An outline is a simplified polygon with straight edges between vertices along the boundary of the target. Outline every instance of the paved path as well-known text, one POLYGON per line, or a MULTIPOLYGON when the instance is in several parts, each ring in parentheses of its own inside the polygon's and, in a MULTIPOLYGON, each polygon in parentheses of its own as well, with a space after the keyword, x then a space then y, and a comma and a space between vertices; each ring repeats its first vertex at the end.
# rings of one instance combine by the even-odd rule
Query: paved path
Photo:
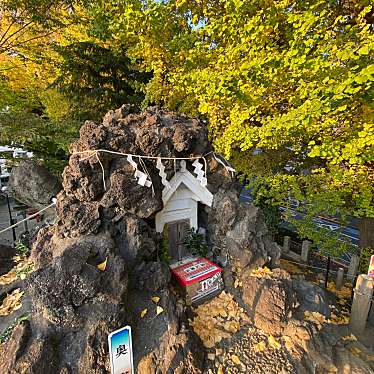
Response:
MULTIPOLYGON (((10 223, 8 209, 5 198, 1 196, 0 199, 0 230, 4 229, 10 226, 10 223)), ((0 234, 0 244, 13 246, 13 239, 12 230, 9 230, 4 233, 0 234)), ((15 228, 17 238, 25 231, 23 223, 15 228)), ((31 219, 28 223, 29 229, 36 226, 36 221, 31 219)), ((19 203, 11 199, 10 203, 12 207, 19 205, 19 203)), ((11 213, 14 220, 16 217, 16 212, 11 213)))

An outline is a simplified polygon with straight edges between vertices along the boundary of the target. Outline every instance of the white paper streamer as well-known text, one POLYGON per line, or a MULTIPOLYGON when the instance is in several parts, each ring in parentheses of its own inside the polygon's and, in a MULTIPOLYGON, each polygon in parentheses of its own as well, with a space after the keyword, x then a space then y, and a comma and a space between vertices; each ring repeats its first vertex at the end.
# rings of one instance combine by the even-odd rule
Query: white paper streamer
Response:
POLYGON ((199 180, 201 185, 204 187, 208 186, 207 185, 207 180, 204 175, 205 175, 203 168, 203 164, 200 163, 198 159, 196 159, 193 163, 192 165, 195 167, 194 172, 197 176, 197 180, 199 180))
POLYGON ((174 170, 176 174, 176 161, 181 160, 182 162, 194 160, 193 165, 195 168, 195 173, 202 186, 207 187, 207 181, 206 177, 207 169, 207 164, 206 157, 212 154, 216 161, 222 165, 227 171, 233 174, 236 171, 230 165, 220 154, 218 158, 216 152, 210 151, 204 155, 192 157, 163 157, 147 155, 138 155, 104 149, 88 150, 73 152, 72 155, 83 155, 87 154, 89 155, 79 160, 83 161, 91 157, 96 155, 102 169, 102 174, 104 187, 106 190, 104 168, 102 163, 98 156, 99 152, 127 157, 127 161, 131 164, 135 171, 134 175, 138 179, 138 183, 143 186, 152 187, 153 194, 154 192, 152 181, 143 159, 148 159, 157 160, 157 167, 160 171, 159 174, 162 180, 162 183, 165 187, 170 185, 166 178, 165 168, 161 160, 172 160, 174 164, 174 170), (138 170, 138 165, 133 159, 133 157, 137 157, 141 166, 145 172, 138 170), (205 173, 203 167, 203 166, 199 161, 199 159, 203 159, 205 166, 205 173))
POLYGON ((137 169, 137 165, 135 161, 134 162, 131 155, 128 155, 127 157, 127 161, 132 165, 134 169, 137 169))
POLYGON ((138 166, 136 162, 133 160, 131 155, 127 155, 127 160, 132 166, 135 170, 134 176, 137 178, 138 178, 138 184, 142 186, 151 187, 152 183, 151 181, 146 178, 148 178, 147 174, 144 173, 139 170, 138 171, 138 166))
POLYGON ((232 173, 234 173, 236 170, 229 165, 224 163, 223 161, 218 158, 214 152, 213 151, 213 155, 215 159, 215 160, 225 167, 226 170, 232 173))
POLYGON ((154 191, 153 187, 152 180, 145 164, 145 163, 141 157, 139 157, 139 161, 145 172, 145 173, 149 179, 150 180, 146 180, 145 185, 148 187, 152 187, 152 191, 154 196, 154 191))
POLYGON ((162 163, 161 158, 158 158, 156 163, 156 167, 159 171, 159 176, 161 177, 161 181, 163 185, 167 188, 169 188, 171 187, 169 181, 167 181, 167 175, 165 172, 165 167, 162 163))

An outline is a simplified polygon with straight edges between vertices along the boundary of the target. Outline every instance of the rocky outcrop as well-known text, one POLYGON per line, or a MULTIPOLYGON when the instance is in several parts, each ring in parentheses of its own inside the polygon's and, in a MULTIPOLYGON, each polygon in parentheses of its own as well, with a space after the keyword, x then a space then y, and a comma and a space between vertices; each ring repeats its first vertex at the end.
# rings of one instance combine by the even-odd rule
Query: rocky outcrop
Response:
POLYGON ((330 314, 328 301, 326 293, 319 287, 309 282, 292 279, 286 271, 279 269, 273 269, 271 276, 259 277, 249 276, 245 271, 241 275, 242 291, 241 295, 244 302, 247 305, 250 316, 254 325, 267 333, 281 334, 292 325, 294 318, 304 321, 304 311, 317 312, 328 318, 330 314))
POLYGON ((133 336, 134 341, 139 343, 138 347, 134 352, 134 364, 139 374, 168 373, 168 372, 179 373, 201 373, 203 368, 204 358, 204 351, 201 343, 198 337, 191 331, 186 328, 187 321, 184 304, 176 298, 174 294, 166 288, 153 292, 133 288, 130 293, 131 304, 129 308, 129 313, 132 317, 130 323, 134 331, 133 336), (156 296, 160 299, 156 304, 151 298, 156 296), (162 312, 157 315, 157 307, 162 307, 162 312), (145 310, 148 311, 142 319, 141 312, 145 310))
MULTIPOLYGON (((21 162, 18 166, 13 168, 9 182, 9 192, 18 200, 29 206, 39 209, 43 208, 51 203, 51 198, 56 196, 61 191, 62 187, 60 182, 56 176, 52 175, 46 167, 41 164, 31 160, 26 160, 21 162)), ((49 213, 53 213, 52 209, 49 213)))
POLYGON ((55 240, 51 245, 55 251, 47 266, 41 267, 27 279, 27 289, 32 301, 32 315, 30 329, 26 332, 14 331, 14 336, 21 333, 23 344, 14 346, 14 338, 7 343, 6 349, 17 349, 16 355, 11 355, 13 361, 10 366, 11 370, 1 372, 34 373, 54 373, 77 372, 107 373, 109 369, 107 358, 107 335, 115 328, 124 321, 123 301, 127 294, 128 275, 125 271, 124 260, 114 253, 113 241, 104 233, 100 235, 82 238, 76 241, 68 240, 55 240), (104 273, 96 267, 104 258, 108 262, 104 273))
POLYGON ((294 279, 292 283, 293 290, 294 290, 297 296, 298 303, 298 307, 297 312, 300 318, 303 317, 305 311, 315 312, 319 313, 327 318, 330 316, 329 306, 326 293, 322 288, 312 283, 307 281, 294 279))
POLYGON ((129 265, 138 264, 142 261, 150 261, 156 257, 158 239, 153 229, 143 220, 132 214, 125 214, 117 216, 112 219, 112 228, 111 226, 112 236, 115 238, 117 247, 120 253, 129 265))
MULTIPOLYGON (((205 124, 201 121, 156 108, 150 108, 141 112, 128 105, 117 110, 109 112, 99 125, 88 120, 80 129, 80 138, 69 147, 72 154, 63 174, 63 191, 58 194, 55 225, 41 229, 34 242, 31 255, 37 269, 27 281, 27 291, 31 298, 33 310, 30 323, 17 329, 5 348, 10 352, 3 364, 4 373, 66 373, 103 374, 109 372, 107 336, 111 331, 129 324, 133 330, 135 367, 138 373, 197 373, 203 371, 204 353, 200 340, 188 327, 187 311, 170 287, 170 273, 168 267, 159 262, 160 246, 160 235, 155 232, 155 214, 163 208, 161 196, 162 186, 154 160, 135 160, 153 181, 153 189, 137 184, 132 166, 120 153, 125 153, 169 157, 193 157, 205 155, 208 166, 208 189, 215 195, 212 209, 199 206, 199 221, 205 230, 207 243, 217 257, 224 256, 227 249, 229 257, 240 262, 246 272, 271 260, 276 263, 280 250, 271 240, 260 211, 256 207, 239 202, 240 186, 221 163, 212 155, 205 124), (84 151, 105 149, 112 152, 80 153, 84 151), (97 265, 106 261, 105 269, 99 270, 97 265)), ((180 164, 165 160, 166 173, 170 179, 180 164)), ((44 193, 42 198, 35 195, 35 200, 46 205, 50 195, 44 193)), ((193 173, 191 162, 186 167, 193 173)))
POLYGON ((268 333, 281 334, 292 314, 292 312, 297 306, 297 302, 296 295, 292 286, 292 281, 288 273, 279 269, 275 269, 271 278, 257 278, 255 277, 243 278, 242 298, 248 308, 253 324, 257 327, 268 333))
POLYGON ((224 185, 218 189, 214 196, 212 208, 205 207, 207 227, 207 236, 210 244, 222 257, 224 250, 233 258, 239 260, 241 268, 248 272, 257 267, 262 266, 270 260, 274 265, 280 257, 280 248, 277 244, 273 242, 264 221, 262 213, 259 209, 252 204, 240 202, 238 189, 234 188, 227 190, 224 185))
POLYGON ((3 245, 0 244, 0 275, 2 275, 6 273, 11 270, 11 269, 14 265, 14 261, 13 261, 12 257, 16 255, 16 251, 15 248, 9 246, 3 245))
POLYGON ((135 270, 135 279, 134 286, 136 289, 150 291, 157 291, 161 289, 165 289, 170 281, 171 277, 170 271, 168 266, 164 263, 160 262, 152 262, 146 263, 142 262, 135 270))

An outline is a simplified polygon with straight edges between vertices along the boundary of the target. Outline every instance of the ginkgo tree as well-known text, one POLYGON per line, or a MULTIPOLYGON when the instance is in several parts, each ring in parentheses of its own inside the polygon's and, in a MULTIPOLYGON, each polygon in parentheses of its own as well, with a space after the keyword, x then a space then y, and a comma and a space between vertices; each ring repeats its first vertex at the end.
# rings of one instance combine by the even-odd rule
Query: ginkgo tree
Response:
POLYGON ((317 214, 339 215, 342 220, 347 214, 362 217, 362 222, 372 224, 374 215, 373 193, 374 171, 374 146, 373 101, 374 63, 373 9, 370 0, 350 2, 331 1, 215 0, 125 1, 111 0, 91 5, 90 10, 94 17, 93 32, 104 40, 127 44, 132 58, 143 60, 143 69, 153 73, 153 77, 145 88, 147 102, 153 102, 194 115, 205 117, 216 149, 232 160, 238 170, 245 174, 257 190, 257 197, 273 205, 283 205, 291 199, 301 201, 307 214, 305 220, 297 222, 301 235, 312 237, 317 243, 322 242, 321 231, 313 229, 312 217, 317 214))
POLYGON ((70 113, 71 104, 56 89, 51 86, 58 72, 57 63, 59 59, 53 47, 55 43, 67 42, 71 35, 78 30, 69 13, 69 3, 65 1, 44 1, 40 0, 22 1, 4 0, 0 6, 0 143, 20 145, 33 152, 37 156, 43 158, 52 169, 61 170, 66 158, 67 146, 76 136, 80 121, 75 121, 70 118, 66 120, 70 113))
POLYGON ((108 110, 121 105, 125 102, 140 102, 144 97, 137 93, 136 85, 148 79, 148 74, 139 73, 124 52, 123 48, 117 45, 117 49, 111 49, 109 43, 104 43, 88 33, 90 19, 85 7, 85 1, 74 1, 58 0, 50 1, 40 0, 22 1, 5 0, 0 6, 0 144, 17 144, 33 152, 39 158, 43 158, 47 165, 57 173, 61 172, 68 159, 68 146, 78 135, 79 128, 85 119, 97 120, 108 110))

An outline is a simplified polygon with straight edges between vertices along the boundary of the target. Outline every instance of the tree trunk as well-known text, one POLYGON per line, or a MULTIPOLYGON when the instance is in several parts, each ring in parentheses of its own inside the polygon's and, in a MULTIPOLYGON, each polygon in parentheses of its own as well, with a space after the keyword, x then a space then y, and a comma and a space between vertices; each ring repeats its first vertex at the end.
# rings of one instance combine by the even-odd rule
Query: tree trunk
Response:
POLYGON ((370 247, 374 249, 374 218, 366 217, 365 218, 361 218, 359 221, 359 246, 362 250, 362 248, 370 247))

